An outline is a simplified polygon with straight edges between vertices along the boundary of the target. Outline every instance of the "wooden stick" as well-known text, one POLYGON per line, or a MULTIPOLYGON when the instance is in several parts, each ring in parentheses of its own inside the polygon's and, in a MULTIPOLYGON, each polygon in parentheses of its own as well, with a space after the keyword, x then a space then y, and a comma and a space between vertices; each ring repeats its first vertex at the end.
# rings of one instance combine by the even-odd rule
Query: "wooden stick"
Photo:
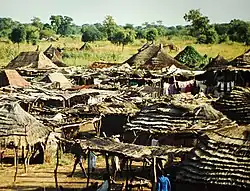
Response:
POLYGON ((157 176, 156 173, 156 158, 154 155, 153 160, 153 176, 152 187, 152 191, 156 191, 157 176))
POLYGON ((90 152, 92 151, 88 150, 88 166, 87 177, 88 175, 87 180, 87 187, 88 189, 90 178, 90 152))
POLYGON ((126 183, 125 190, 128 191, 129 187, 128 183, 129 177, 129 159, 127 159, 127 163, 126 168, 127 171, 126 176, 126 183))
POLYGON ((58 183, 57 174, 58 167, 59 163, 59 152, 60 146, 60 142, 59 140, 57 147, 56 158, 57 156, 56 161, 56 166, 54 172, 55 182, 56 186, 56 190, 59 191, 58 183))
MULTIPOLYGON (((106 168, 108 176, 110 177, 109 164, 109 158, 108 153, 105 153, 105 154, 106 168)), ((108 185, 108 190, 110 190, 110 182, 111 182, 109 177, 109 185, 108 183, 109 187, 108 185)))
POLYGON ((18 171, 18 149, 16 146, 14 150, 15 150, 15 169, 14 182, 15 184, 16 180, 18 171))

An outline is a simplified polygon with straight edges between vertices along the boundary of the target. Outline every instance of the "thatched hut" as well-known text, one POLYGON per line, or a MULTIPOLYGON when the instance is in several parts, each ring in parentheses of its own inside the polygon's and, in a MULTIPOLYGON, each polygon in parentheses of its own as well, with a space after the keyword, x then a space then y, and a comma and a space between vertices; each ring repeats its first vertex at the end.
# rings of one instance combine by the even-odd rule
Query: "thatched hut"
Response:
POLYGON ((217 70, 226 68, 228 65, 229 61, 224 58, 223 56, 219 55, 216 56, 216 57, 212 59, 210 63, 206 65, 203 69, 206 70, 217 70))
POLYGON ((1 142, 8 146, 10 144, 11 144, 18 147, 22 147, 22 146, 26 147, 27 145, 31 146, 34 145, 39 142, 45 142, 45 140, 49 134, 49 132, 52 130, 48 127, 46 127, 38 121, 31 115, 23 110, 20 105, 16 102, 1 102, 0 105, 0 138, 1 142))
POLYGON ((127 63, 131 66, 136 68, 152 70, 158 70, 167 69, 171 67, 173 65, 178 68, 183 69, 189 69, 188 67, 180 63, 169 55, 168 55, 165 53, 164 53, 162 45, 157 46, 153 44, 149 45, 146 45, 144 48, 140 49, 139 50, 139 51, 123 63, 127 63))
POLYGON ((250 186, 250 181, 249 177, 250 173, 250 168, 249 166, 250 162, 249 139, 249 128, 235 126, 226 127, 217 131, 207 133, 199 138, 199 142, 180 167, 180 169, 177 175, 177 190, 205 190, 209 191, 234 190, 249 190, 250 186))
POLYGON ((140 112, 128 121, 124 127, 125 128, 124 139, 128 142, 134 142, 137 144, 149 145, 152 144, 152 140, 156 139, 160 145, 187 146, 189 147, 194 145, 197 139, 197 135, 205 131, 214 130, 213 123, 220 124, 216 127, 218 128, 226 124, 231 123, 231 121, 225 117, 222 113, 212 108, 212 106, 204 102, 200 101, 196 103, 190 103, 186 100, 178 100, 174 101, 158 101, 151 104, 142 108, 140 112))
POLYGON ((0 74, 0 87, 7 86, 22 87, 26 87, 30 85, 30 83, 28 82, 21 76, 19 74, 16 70, 3 70, 0 74))
POLYGON ((44 53, 53 63, 59 67, 64 67, 68 66, 62 61, 62 56, 61 51, 63 51, 59 48, 55 48, 52 44, 44 51, 44 53))
POLYGON ((99 132, 102 136, 104 132, 106 136, 110 136, 118 134, 123 134, 124 131, 123 126, 126 122, 129 115, 134 116, 139 110, 136 105, 125 99, 118 97, 108 97, 103 100, 103 102, 96 104, 90 107, 90 112, 101 116, 100 132, 99 132))
POLYGON ((35 52, 29 51, 31 52, 22 52, 9 63, 6 67, 8 69, 38 69, 45 70, 57 68, 57 66, 47 57, 42 53, 44 52, 37 51, 33 51, 35 52))

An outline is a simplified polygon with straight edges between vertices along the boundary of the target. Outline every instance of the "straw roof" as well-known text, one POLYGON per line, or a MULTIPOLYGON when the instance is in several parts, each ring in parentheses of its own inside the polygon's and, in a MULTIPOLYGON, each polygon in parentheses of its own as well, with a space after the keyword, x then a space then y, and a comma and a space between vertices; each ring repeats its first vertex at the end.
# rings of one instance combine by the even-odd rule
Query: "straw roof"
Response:
POLYGON ((61 52, 58 50, 59 49, 54 47, 53 48, 52 43, 44 52, 45 55, 55 64, 59 67, 64 67, 68 66, 64 63, 63 64, 61 52))
MULTIPOLYGON (((225 129, 218 131, 210 132, 200 138, 200 141, 196 148, 190 153, 187 160, 185 160, 177 174, 177 179, 183 181, 195 183, 224 185, 241 187, 246 188, 250 188, 250 181, 249 177, 250 173, 250 160, 249 139, 244 138, 244 134, 246 131, 246 128, 235 126, 231 127, 226 127, 225 129)), ((249 132, 248 128, 247 132, 249 132)))
POLYGON ((232 122, 225 117, 222 113, 214 109, 213 109, 211 105, 205 103, 195 104, 180 102, 176 100, 171 102, 164 102, 164 101, 152 104, 152 105, 144 107, 140 112, 125 125, 125 130, 129 131, 133 130, 138 131, 145 131, 151 133, 167 133, 190 132, 200 131, 213 130, 219 128, 225 124, 229 124, 232 122), (213 124, 218 124, 216 126, 213 124))
POLYGON ((192 148, 185 148, 170 146, 165 146, 161 147, 157 146, 154 147, 150 146, 144 146, 126 143, 118 142, 113 141, 115 140, 97 137, 93 137, 95 138, 80 140, 80 144, 83 150, 84 149, 90 149, 94 151, 105 152, 106 152, 112 155, 118 155, 127 157, 132 158, 140 159, 147 158, 159 157, 163 157, 168 155, 170 153, 175 153, 176 155, 189 152, 192 148))
POLYGON ((57 66, 47 57, 43 54, 44 53, 39 51, 36 51, 32 52, 22 52, 7 65, 6 68, 11 69, 48 69, 57 68, 57 66))
POLYGON ((249 50, 245 52, 245 53, 237 57, 232 61, 231 60, 230 64, 236 67, 241 67, 246 68, 244 67, 250 68, 250 48, 249 50))
POLYGON ((54 72, 56 73, 52 73, 46 74, 46 76, 40 81, 43 81, 49 83, 60 83, 60 88, 64 89, 71 88, 73 86, 69 80, 61 73, 54 72))
POLYGON ((217 57, 213 58, 211 62, 204 67, 205 70, 216 70, 225 69, 228 65, 229 62, 222 56, 218 55, 217 57))
POLYGON ((137 53, 124 62, 124 63, 128 63, 131 66, 142 69, 156 70, 160 70, 164 68, 169 68, 173 65, 181 69, 189 69, 188 67, 180 63, 169 55, 163 52, 163 48, 160 46, 162 45, 158 46, 151 44, 153 45, 146 45, 144 48, 140 49, 139 49, 138 53, 137 53))
POLYGON ((16 102, 4 102, 0 103, 0 139, 4 139, 7 144, 13 141, 16 146, 22 146, 33 145, 36 143, 40 141, 42 142, 48 135, 50 131, 50 129, 49 128, 44 126, 39 122, 31 115, 23 110, 20 105, 16 102))
POLYGON ((91 106, 90 109, 93 113, 112 114, 129 115, 133 115, 138 112, 139 112, 139 110, 136 105, 129 101, 119 97, 107 97, 109 98, 105 98, 105 100, 101 103, 91 106))
POLYGON ((236 87, 235 87, 232 92, 230 92, 226 93, 223 97, 219 98, 216 102, 213 103, 213 105, 216 109, 220 111, 226 115, 231 119, 234 120, 240 124, 249 124, 250 122, 250 88, 236 87))
POLYGON ((5 86, 9 86, 7 85, 18 87, 25 87, 30 85, 30 83, 26 81, 23 77, 22 78, 16 70, 5 70, 0 73, 0 87, 5 86))

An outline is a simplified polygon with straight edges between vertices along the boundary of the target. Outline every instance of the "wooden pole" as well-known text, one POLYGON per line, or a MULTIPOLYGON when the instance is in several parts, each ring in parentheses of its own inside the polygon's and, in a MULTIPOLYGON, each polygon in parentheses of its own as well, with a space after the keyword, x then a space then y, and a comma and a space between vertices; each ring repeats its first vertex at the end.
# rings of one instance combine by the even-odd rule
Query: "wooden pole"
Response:
POLYGON ((15 157, 15 161, 14 159, 15 165, 15 169, 14 182, 15 184, 16 180, 18 171, 18 147, 15 147, 14 149, 15 157))
POLYGON ((153 176, 152 187, 152 191, 156 191, 157 176, 156 171, 156 157, 153 157, 153 165, 152 163, 153 167, 153 176))
POLYGON ((56 166, 54 172, 55 182, 56 186, 56 190, 59 191, 58 183, 57 174, 58 167, 59 163, 59 153, 60 145, 60 141, 59 141, 57 146, 56 159, 56 166))
POLYGON ((126 183, 125 190, 128 191, 129 187, 128 183, 129 177, 129 159, 127 159, 126 172, 127 170, 126 177, 126 183))
POLYGON ((87 176, 88 174, 87 181, 87 189, 89 187, 90 177, 90 152, 92 151, 88 150, 88 167, 87 176))
POLYGON ((109 164, 109 157, 108 153, 105 153, 105 154, 106 168, 108 176, 109 176, 109 185, 108 183, 109 187, 108 185, 108 191, 110 190, 110 181, 111 183, 110 178, 109 164))

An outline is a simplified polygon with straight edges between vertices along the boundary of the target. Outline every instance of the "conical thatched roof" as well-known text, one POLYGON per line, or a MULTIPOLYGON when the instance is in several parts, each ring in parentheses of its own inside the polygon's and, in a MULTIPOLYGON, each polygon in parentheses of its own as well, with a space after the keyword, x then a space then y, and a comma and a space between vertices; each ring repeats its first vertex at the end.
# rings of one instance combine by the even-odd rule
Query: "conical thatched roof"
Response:
POLYGON ((57 66, 47 57, 42 53, 44 52, 35 51, 33 52, 22 52, 7 65, 6 68, 11 69, 48 69, 57 68, 57 66))
POLYGON ((55 64, 59 67, 64 67, 68 66, 64 63, 63 64, 61 52, 58 50, 59 49, 54 47, 53 48, 52 43, 44 52, 45 55, 55 64))
POLYGON ((228 60, 227 60, 222 56, 218 55, 217 57, 213 58, 211 62, 204 67, 205 70, 212 70, 225 69, 228 65, 228 60))
POLYGON ((177 175, 177 180, 192 183, 205 184, 203 185, 215 184, 223 186, 228 186, 233 188, 229 190, 239 190, 236 188, 233 189, 234 186, 244 188, 249 190, 250 186, 250 181, 249 177, 250 173, 250 159, 249 140, 249 136, 246 137, 250 132, 249 128, 241 127, 236 125, 231 127, 227 127, 221 130, 207 133, 201 138, 197 146, 189 155, 187 159, 183 162, 177 175))
POLYGON ((4 139, 7 144, 13 141, 16 146, 20 146, 33 145, 36 143, 40 141, 44 141, 44 140, 48 135, 50 131, 50 129, 39 122, 31 115, 23 110, 19 104, 15 102, 8 103, 4 102, 3 102, 1 103, 0 104, 0 140, 4 139))
POLYGON ((5 70, 0 73, 0 87, 7 86, 11 85, 9 86, 21 87, 25 87, 30 85, 30 83, 28 82, 21 76, 19 74, 16 70, 5 70))
POLYGON ((163 50, 161 46, 157 46, 153 44, 149 45, 147 45, 140 49, 139 49, 138 53, 137 53, 130 58, 126 61, 123 63, 127 63, 131 66, 136 67, 142 69, 156 70, 160 70, 164 68, 169 68, 173 65, 181 69, 189 69, 187 66, 183 65, 169 55, 163 52, 163 50))
POLYGON ((203 65, 207 64, 208 60, 197 52, 192 46, 186 46, 185 49, 175 56, 175 59, 182 63, 191 68, 196 68, 202 65, 203 65))
POLYGON ((245 52, 245 53, 237 57, 232 61, 230 63, 232 66, 237 67, 245 67, 250 68, 250 48, 249 50, 245 52))
POLYGON ((240 124, 249 124, 250 122, 250 88, 236 87, 235 87, 232 92, 230 92, 226 93, 223 97, 219 98, 216 102, 213 103, 213 106, 218 110, 219 110, 226 115, 231 119, 234 120, 240 124))

